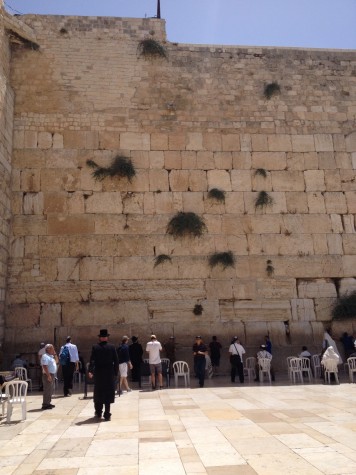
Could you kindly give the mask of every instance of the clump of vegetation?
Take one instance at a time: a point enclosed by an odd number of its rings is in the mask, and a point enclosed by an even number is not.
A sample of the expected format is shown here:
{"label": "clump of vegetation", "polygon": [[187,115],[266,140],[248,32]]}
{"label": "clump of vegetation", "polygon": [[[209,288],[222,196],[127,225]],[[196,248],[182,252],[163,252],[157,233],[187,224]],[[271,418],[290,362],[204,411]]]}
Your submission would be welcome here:
{"label": "clump of vegetation", "polygon": [[141,40],[138,45],[138,52],[139,56],[142,56],[146,58],[159,57],[167,58],[167,51],[165,47],[160,43],[156,40],[152,38],[146,38],[142,40]]}
{"label": "clump of vegetation", "polygon": [[209,258],[209,265],[212,269],[213,268],[218,265],[222,266],[224,270],[228,267],[234,267],[235,265],[236,260],[234,254],[230,251],[226,252],[224,252],[216,253],[212,254]]}
{"label": "clump of vegetation", "polygon": [[273,204],[273,198],[265,191],[260,191],[258,195],[255,202],[255,209],[260,208],[265,208],[265,207]]}
{"label": "clump of vegetation", "polygon": [[6,30],[11,44],[16,46],[19,47],[31,49],[37,52],[40,48],[38,44],[27,39],[19,35],[19,34],[12,30]]}
{"label": "clump of vegetation", "polygon": [[212,188],[214,189],[209,190],[208,194],[208,198],[213,199],[219,202],[225,203],[225,192],[217,188]]}
{"label": "clump of vegetation", "polygon": [[332,312],[332,316],[333,320],[339,320],[355,318],[356,316],[356,291],[345,295],[337,299],[333,307]]}
{"label": "clump of vegetation", "polygon": [[162,264],[167,261],[172,262],[172,260],[170,256],[165,254],[161,254],[157,256],[156,256],[154,260],[155,261],[154,266],[154,268],[161,264]]}
{"label": "clump of vegetation", "polygon": [[64,34],[68,34],[68,30],[66,28],[62,27],[59,32],[64,35]]}
{"label": "clump of vegetation", "polygon": [[267,173],[265,169],[261,168],[257,168],[259,169],[256,169],[254,174],[255,174],[256,177],[258,175],[264,177],[262,178],[266,178],[267,177]]}
{"label": "clump of vegetation", "polygon": [[203,311],[203,308],[201,304],[196,304],[194,307],[193,311],[194,315],[202,315]]}
{"label": "clump of vegetation", "polygon": [[274,267],[271,260],[267,260],[267,262],[266,271],[268,276],[271,277],[274,275]]}
{"label": "clump of vegetation", "polygon": [[182,237],[188,235],[199,237],[206,231],[206,226],[204,220],[199,216],[192,212],[178,212],[168,223],[166,231],[167,233],[176,237]]}
{"label": "clump of vegetation", "polygon": [[125,157],[119,155],[114,159],[109,167],[101,167],[92,160],[87,160],[87,165],[94,170],[92,174],[95,179],[101,181],[107,177],[112,177],[116,176],[121,177],[125,177],[131,182],[136,173],[135,169],[131,160]]}
{"label": "clump of vegetation", "polygon": [[277,82],[273,82],[265,85],[264,90],[264,97],[268,100],[269,100],[274,96],[280,94],[280,86]]}

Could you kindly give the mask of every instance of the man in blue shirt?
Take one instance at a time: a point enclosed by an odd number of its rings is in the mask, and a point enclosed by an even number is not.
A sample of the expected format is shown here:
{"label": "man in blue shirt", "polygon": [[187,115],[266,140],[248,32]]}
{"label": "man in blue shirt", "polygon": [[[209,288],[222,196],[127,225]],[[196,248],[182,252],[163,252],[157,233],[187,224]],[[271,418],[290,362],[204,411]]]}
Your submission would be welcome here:
{"label": "man in blue shirt", "polygon": [[79,356],[77,346],[71,343],[71,338],[69,335],[66,340],[66,344],[62,346],[59,355],[61,361],[61,355],[64,351],[68,352],[68,358],[64,365],[62,361],[61,364],[64,384],[63,389],[65,397],[71,396],[71,391],[73,387],[73,376],[75,371],[78,371],[79,367]]}

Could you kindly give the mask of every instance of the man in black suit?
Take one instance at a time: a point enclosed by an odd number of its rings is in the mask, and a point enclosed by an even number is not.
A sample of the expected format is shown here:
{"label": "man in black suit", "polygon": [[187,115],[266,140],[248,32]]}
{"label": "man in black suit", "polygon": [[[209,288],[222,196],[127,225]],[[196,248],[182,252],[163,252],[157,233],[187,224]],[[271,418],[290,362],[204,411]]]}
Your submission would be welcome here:
{"label": "man in black suit", "polygon": [[102,416],[103,406],[105,406],[104,413],[104,420],[111,420],[110,406],[115,400],[115,388],[119,365],[118,362],[118,358],[115,346],[108,343],[109,334],[107,329],[101,329],[99,335],[99,343],[93,346],[91,354],[88,374],[89,378],[94,378],[94,400],[95,414],[99,419]]}

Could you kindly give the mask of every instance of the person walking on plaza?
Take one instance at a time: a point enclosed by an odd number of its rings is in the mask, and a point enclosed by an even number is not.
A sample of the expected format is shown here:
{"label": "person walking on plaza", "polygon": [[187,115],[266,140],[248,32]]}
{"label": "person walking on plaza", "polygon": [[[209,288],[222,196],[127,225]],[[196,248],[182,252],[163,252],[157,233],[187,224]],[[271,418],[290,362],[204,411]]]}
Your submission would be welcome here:
{"label": "person walking on plaza", "polygon": [[229,349],[231,368],[231,382],[235,383],[236,372],[239,377],[240,383],[244,383],[243,359],[243,354],[246,354],[245,350],[242,345],[241,345],[237,336],[234,336],[231,342]]}
{"label": "person walking on plaza", "polygon": [[120,380],[119,386],[117,389],[117,394],[121,394],[124,387],[127,392],[131,392],[131,388],[129,388],[127,379],[128,373],[128,369],[132,369],[132,365],[130,359],[128,342],[129,338],[125,335],[122,339],[122,343],[117,350],[119,362],[119,366]]}
{"label": "person walking on plaza", "polygon": [[95,417],[102,418],[103,405],[104,407],[104,419],[108,421],[111,419],[110,406],[115,400],[115,385],[119,366],[117,352],[115,346],[108,343],[109,334],[107,329],[101,329],[99,335],[99,343],[94,345],[91,352],[88,375],[89,379],[94,378],[94,397]]}
{"label": "person walking on plaza", "polygon": [[201,336],[196,336],[195,341],[193,347],[194,367],[196,375],[199,381],[199,385],[201,388],[204,387],[205,376],[206,356],[208,354],[207,347],[203,342]]}
{"label": "person walking on plaza", "polygon": [[129,353],[130,359],[132,366],[131,376],[132,382],[139,382],[139,388],[141,388],[141,366],[143,361],[142,356],[143,358],[143,350],[142,346],[138,341],[138,337],[132,335],[131,339],[132,343],[129,347]]}
{"label": "person walking on plaza", "polygon": [[59,360],[61,365],[63,377],[63,384],[64,382],[63,391],[65,397],[71,396],[71,392],[73,387],[73,376],[75,371],[78,371],[79,367],[79,356],[77,346],[71,343],[71,338],[69,335],[66,339],[66,343],[61,347],[59,355]]}
{"label": "person walking on plaza", "polygon": [[157,341],[156,335],[152,334],[151,337],[151,341],[148,342],[146,346],[146,351],[149,355],[149,362],[151,375],[151,379],[152,389],[155,390],[156,388],[156,371],[158,375],[159,386],[161,390],[163,388],[162,371],[162,367],[160,353],[162,350],[161,342]]}
{"label": "person walking on plaza", "polygon": [[221,352],[222,347],[221,343],[217,340],[217,336],[212,336],[212,340],[209,344],[211,362],[213,369],[213,373],[216,375],[220,364]]}
{"label": "person walking on plaza", "polygon": [[52,397],[53,393],[54,385],[57,369],[58,359],[53,344],[48,344],[44,346],[45,350],[41,358],[42,378],[43,393],[43,397],[42,410],[46,410],[51,409],[55,407],[51,402]]}

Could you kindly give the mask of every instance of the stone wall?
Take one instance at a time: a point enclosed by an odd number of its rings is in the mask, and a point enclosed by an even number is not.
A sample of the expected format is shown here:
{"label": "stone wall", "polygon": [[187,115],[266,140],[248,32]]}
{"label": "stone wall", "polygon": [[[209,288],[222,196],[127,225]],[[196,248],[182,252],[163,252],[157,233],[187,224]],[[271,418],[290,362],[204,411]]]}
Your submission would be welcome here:
{"label": "stone wall", "polygon": [[[356,136],[356,64],[354,52],[314,50],[183,45],[166,42],[164,21],[151,19],[94,18],[26,16],[21,19],[35,31],[40,50],[14,51],[12,61],[12,86],[16,95],[15,109],[12,194],[13,210],[12,245],[9,266],[6,323],[6,344],[10,355],[19,347],[32,352],[40,340],[54,340],[57,345],[69,332],[83,349],[88,349],[102,326],[109,328],[115,342],[124,334],[138,334],[144,342],[153,331],[164,341],[171,333],[187,349],[198,332],[207,339],[216,333],[226,346],[233,334],[237,334],[252,353],[268,331],[276,348],[297,348],[306,343],[319,349],[324,322],[330,322],[330,308],[339,292],[355,288]],[[178,211],[193,212],[203,217],[208,231],[200,238],[174,238],[165,232],[168,222]],[[131,158],[137,172],[132,181],[117,177],[94,181],[87,159],[107,167],[118,154]],[[166,44],[168,58],[144,58],[137,53],[138,42],[148,35]],[[208,258],[212,253],[232,251],[236,258],[235,268],[208,267]],[[266,83],[278,82],[281,92],[268,100],[263,96]],[[255,200],[263,190],[274,200],[272,204],[256,209]],[[208,197],[208,190],[218,188],[225,192],[224,204]],[[172,259],[155,267],[155,256],[167,254]],[[194,305],[203,305],[202,315],[193,314]]]}

